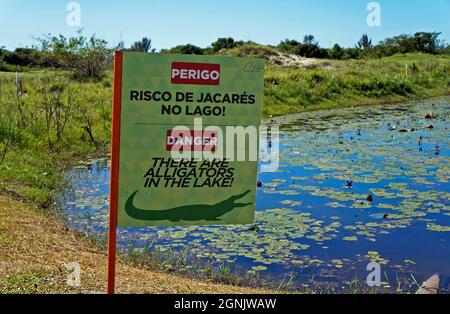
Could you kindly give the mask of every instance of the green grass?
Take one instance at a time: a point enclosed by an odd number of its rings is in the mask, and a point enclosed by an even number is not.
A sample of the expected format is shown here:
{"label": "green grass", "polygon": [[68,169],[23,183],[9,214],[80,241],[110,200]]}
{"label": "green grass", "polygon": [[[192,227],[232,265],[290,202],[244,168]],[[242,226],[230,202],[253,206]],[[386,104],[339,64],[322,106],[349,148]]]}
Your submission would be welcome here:
{"label": "green grass", "polygon": [[[220,51],[219,54],[228,56],[241,57],[245,56],[262,58],[266,60],[265,82],[264,117],[275,116],[291,113],[321,109],[327,109],[405,101],[415,99],[449,94],[450,55],[400,54],[379,59],[324,60],[306,61],[304,66],[294,67],[283,66],[282,58],[273,56],[279,55],[279,51],[270,47],[254,44],[248,44],[236,48]],[[406,76],[405,65],[408,64],[408,76]]]}
{"label": "green grass", "polygon": [[0,294],[40,294],[51,293],[54,291],[65,292],[69,292],[68,286],[64,284],[63,280],[67,274],[62,271],[56,272],[40,268],[36,268],[21,272],[23,273],[10,274],[3,276],[0,280]]}
{"label": "green grass", "polygon": [[[109,144],[111,121],[111,73],[102,82],[79,82],[71,79],[70,74],[64,72],[44,71],[22,73],[20,77],[23,83],[24,95],[18,99],[15,96],[15,73],[0,73],[0,154],[5,146],[5,139],[10,141],[9,148],[4,161],[0,166],[0,189],[14,190],[25,198],[30,199],[45,207],[50,206],[57,190],[65,183],[61,171],[67,160],[74,158],[86,158],[87,154],[104,154],[104,150]],[[85,129],[88,125],[94,138],[95,144]],[[48,110],[46,114],[46,102]]]}
{"label": "green grass", "polygon": [[203,281],[215,283],[235,286],[266,289],[270,289],[276,291],[290,291],[293,287],[295,275],[293,272],[287,272],[285,276],[281,280],[268,275],[263,275],[258,271],[251,271],[245,272],[234,263],[225,261],[219,263],[215,263],[211,260],[206,260],[198,258],[187,249],[180,251],[163,251],[151,244],[144,248],[136,249],[132,242],[126,251],[122,251],[120,255],[122,259],[131,265],[143,268],[176,274],[190,278],[195,278]]}
{"label": "green grass", "polygon": [[448,55],[442,55],[430,56],[429,54],[417,53],[415,54],[398,54],[388,57],[386,57],[382,60],[389,61],[397,61],[416,62],[423,61],[428,62],[434,60],[447,60],[448,63],[448,61],[450,56]]}
{"label": "green grass", "polygon": [[[314,67],[308,69],[286,68],[270,65],[266,67],[264,116],[276,115],[320,109],[326,109],[404,101],[415,99],[449,94],[449,82],[450,60],[449,56],[407,55],[382,59],[337,61],[333,60],[318,61]],[[405,75],[405,63],[409,63],[409,76]],[[415,67],[413,72],[413,63]]]}

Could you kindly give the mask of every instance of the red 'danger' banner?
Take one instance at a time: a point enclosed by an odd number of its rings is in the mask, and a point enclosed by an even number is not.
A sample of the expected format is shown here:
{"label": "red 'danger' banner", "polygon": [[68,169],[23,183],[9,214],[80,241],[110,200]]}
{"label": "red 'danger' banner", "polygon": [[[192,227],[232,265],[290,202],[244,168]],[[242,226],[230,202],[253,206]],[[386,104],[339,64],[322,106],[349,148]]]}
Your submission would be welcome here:
{"label": "red 'danger' banner", "polygon": [[219,85],[220,81],[220,64],[197,63],[183,62],[173,62],[171,72],[171,82],[174,84],[185,84],[208,85]]}

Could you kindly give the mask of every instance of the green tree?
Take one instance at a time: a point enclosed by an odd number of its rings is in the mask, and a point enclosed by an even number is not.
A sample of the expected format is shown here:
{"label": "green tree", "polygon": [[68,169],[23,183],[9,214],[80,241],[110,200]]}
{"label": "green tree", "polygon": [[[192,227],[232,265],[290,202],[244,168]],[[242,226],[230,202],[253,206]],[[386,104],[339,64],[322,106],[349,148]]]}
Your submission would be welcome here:
{"label": "green tree", "polygon": [[360,49],[366,50],[372,47],[372,39],[368,37],[368,35],[367,34],[363,34],[359,41],[358,40],[357,47]]}
{"label": "green tree", "polygon": [[336,43],[330,50],[330,58],[333,59],[339,60],[342,59],[344,53],[342,48],[341,48],[339,44]]}
{"label": "green tree", "polygon": [[295,40],[293,40],[285,39],[285,40],[280,42],[280,44],[278,44],[277,48],[284,52],[292,53],[296,53],[295,52],[301,44],[301,43]]}
{"label": "green tree", "polygon": [[216,53],[222,49],[231,49],[236,47],[237,45],[237,43],[233,38],[229,37],[227,38],[219,38],[214,42],[211,45],[213,49],[213,52]]}
{"label": "green tree", "polygon": [[108,48],[108,41],[98,38],[95,34],[88,38],[82,35],[82,31],[79,31],[77,37],[66,38],[64,35],[53,36],[49,35],[39,40],[41,44],[41,50],[45,52],[49,53],[50,57],[55,59],[57,64],[72,71],[76,77],[86,77],[100,79],[103,74],[105,69],[111,64],[113,48]]}
{"label": "green tree", "polygon": [[381,53],[382,55],[387,56],[392,55],[398,53],[405,53],[420,52],[424,53],[435,54],[439,52],[439,48],[440,44],[439,37],[441,33],[437,32],[418,32],[413,35],[404,34],[396,36],[391,38],[387,38],[378,45],[377,44],[377,48]]}
{"label": "green tree", "polygon": [[11,65],[22,66],[38,66],[40,63],[40,59],[39,52],[34,49],[30,48],[16,48],[14,52],[8,53],[10,52],[6,52],[3,56],[3,60],[7,63]]}
{"label": "green tree", "polygon": [[447,44],[443,43],[439,49],[439,53],[447,55],[450,55],[450,44]]}
{"label": "green tree", "polygon": [[311,45],[318,46],[318,42],[316,41],[314,36],[312,35],[305,35],[303,40],[303,44],[307,45]]}
{"label": "green tree", "polygon": [[414,45],[415,50],[420,52],[432,54],[436,54],[439,47],[439,39],[438,39],[441,33],[439,32],[418,32],[414,34],[413,39]]}
{"label": "green tree", "polygon": [[203,55],[203,49],[197,46],[191,44],[188,44],[184,45],[179,45],[169,50],[169,53],[176,54],[188,54]]}
{"label": "green tree", "polygon": [[303,44],[295,40],[291,40],[287,39],[283,41],[278,45],[278,49],[282,51],[294,54],[305,57],[314,58],[328,58],[328,51],[325,49],[319,47],[317,42],[311,34],[305,37]]}
{"label": "green tree", "polygon": [[146,52],[155,52],[155,49],[150,48],[152,47],[152,46],[150,37],[145,37],[140,40],[133,43],[130,48],[129,50],[133,51]]}

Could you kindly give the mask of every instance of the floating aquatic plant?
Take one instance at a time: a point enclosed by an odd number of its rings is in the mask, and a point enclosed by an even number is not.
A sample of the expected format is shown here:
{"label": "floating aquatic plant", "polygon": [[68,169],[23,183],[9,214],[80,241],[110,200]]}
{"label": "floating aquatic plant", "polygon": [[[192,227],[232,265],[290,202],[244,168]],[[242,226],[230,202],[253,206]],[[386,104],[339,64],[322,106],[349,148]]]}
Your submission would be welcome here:
{"label": "floating aquatic plant", "polygon": [[[250,272],[264,271],[278,273],[282,270],[313,271],[330,274],[336,278],[336,271],[341,273],[355,269],[355,263],[371,260],[400,271],[406,267],[413,268],[414,264],[408,261],[417,258],[402,253],[405,248],[394,241],[425,243],[424,249],[431,248],[450,231],[449,152],[448,120],[433,119],[433,129],[426,129],[423,120],[427,107],[420,104],[416,106],[402,105],[389,109],[383,107],[340,110],[325,115],[319,112],[301,114],[297,123],[293,117],[280,117],[280,124],[285,124],[280,145],[280,163],[277,172],[259,175],[257,205],[254,226],[204,226],[120,229],[118,233],[119,246],[144,246],[149,243],[155,243],[153,248],[165,253],[189,248],[190,253],[202,259],[221,262],[227,261],[242,265]],[[66,174],[73,186],[64,205],[70,226],[87,233],[105,236],[107,228],[108,192],[108,162],[83,163]],[[398,255],[392,263],[384,256],[386,247],[394,247]],[[432,109],[438,115],[448,110],[448,104],[444,103]],[[355,128],[360,135],[355,138]],[[444,245],[440,250],[450,250]],[[398,130],[407,132],[394,132],[389,129]],[[430,256],[430,265],[434,262]]]}

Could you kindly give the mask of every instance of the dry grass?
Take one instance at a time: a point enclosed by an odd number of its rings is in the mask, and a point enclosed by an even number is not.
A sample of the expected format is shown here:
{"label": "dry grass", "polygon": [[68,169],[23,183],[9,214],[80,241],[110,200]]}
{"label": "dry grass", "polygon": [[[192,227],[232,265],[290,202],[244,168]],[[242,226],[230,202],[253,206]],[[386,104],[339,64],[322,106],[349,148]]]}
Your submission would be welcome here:
{"label": "dry grass", "polygon": [[[49,215],[30,205],[15,200],[8,196],[0,195],[0,293],[101,293],[105,292],[106,272],[106,253],[98,248],[87,239],[69,230]],[[170,274],[138,268],[119,261],[117,265],[117,293],[260,293],[268,291],[203,282]],[[67,271],[64,263],[78,262],[81,267],[81,289],[71,289],[66,285]]]}

